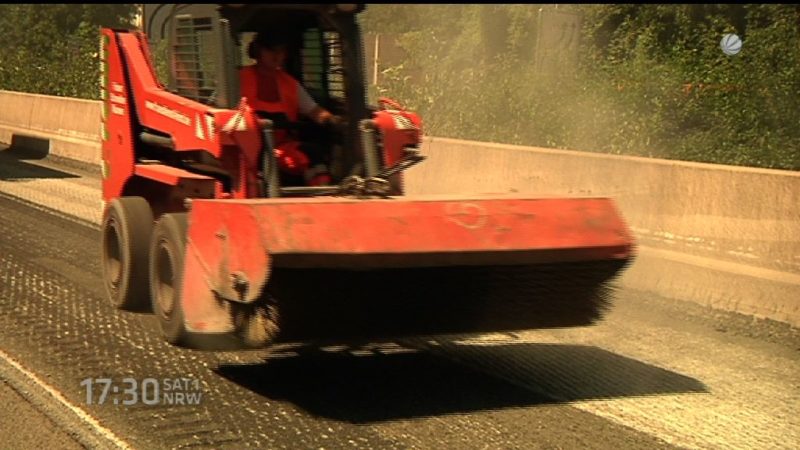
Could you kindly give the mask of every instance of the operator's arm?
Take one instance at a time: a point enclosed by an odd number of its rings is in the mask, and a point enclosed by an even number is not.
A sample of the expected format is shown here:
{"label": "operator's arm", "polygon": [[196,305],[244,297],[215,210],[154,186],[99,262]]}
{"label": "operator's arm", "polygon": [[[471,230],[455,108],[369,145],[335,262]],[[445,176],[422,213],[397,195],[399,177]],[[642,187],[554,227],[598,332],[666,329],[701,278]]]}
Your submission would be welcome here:
{"label": "operator's arm", "polygon": [[298,83],[298,104],[300,113],[308,117],[320,125],[324,124],[330,120],[334,115],[317,104],[300,83]]}

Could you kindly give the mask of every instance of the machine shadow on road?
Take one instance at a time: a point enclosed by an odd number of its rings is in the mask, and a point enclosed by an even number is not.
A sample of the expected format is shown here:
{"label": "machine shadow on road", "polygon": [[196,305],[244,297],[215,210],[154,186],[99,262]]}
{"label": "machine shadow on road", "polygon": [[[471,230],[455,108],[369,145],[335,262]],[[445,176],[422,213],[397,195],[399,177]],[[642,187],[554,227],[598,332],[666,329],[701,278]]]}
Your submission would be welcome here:
{"label": "machine shadow on road", "polygon": [[16,146],[5,148],[0,147],[0,181],[20,181],[30,179],[53,179],[78,178],[80,176],[58,170],[45,167],[27,162],[26,161],[43,159],[38,150],[27,147],[19,147]]}
{"label": "machine shadow on road", "polygon": [[306,348],[292,355],[274,356],[259,364],[223,364],[214,369],[217,374],[271,400],[287,401],[314,415],[352,423],[365,423],[470,412],[563,403],[573,401],[606,398],[708,392],[703,382],[594,347],[570,345],[532,344],[527,343],[486,347],[461,345],[448,349],[440,356],[440,350],[387,353],[374,349],[370,352],[330,351]]}

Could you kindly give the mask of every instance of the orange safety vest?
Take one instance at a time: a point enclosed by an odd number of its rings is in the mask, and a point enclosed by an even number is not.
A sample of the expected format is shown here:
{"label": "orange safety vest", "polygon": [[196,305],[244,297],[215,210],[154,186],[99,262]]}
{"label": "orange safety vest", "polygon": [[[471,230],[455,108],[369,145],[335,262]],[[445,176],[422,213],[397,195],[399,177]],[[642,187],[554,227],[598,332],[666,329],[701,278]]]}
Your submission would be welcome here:
{"label": "orange safety vest", "polygon": [[[297,121],[299,111],[298,94],[298,82],[289,74],[281,70],[276,71],[279,101],[270,102],[263,99],[259,94],[259,87],[263,87],[266,82],[257,71],[255,65],[244,67],[240,71],[240,89],[242,96],[246,97],[250,106],[255,110],[271,113],[284,113],[291,122]],[[279,161],[279,166],[283,171],[296,175],[302,175],[308,167],[309,163],[308,158],[299,148],[299,143],[291,140],[289,136],[285,130],[276,130],[274,134],[275,138],[275,151]]]}
{"label": "orange safety vest", "polygon": [[278,83],[279,100],[274,102],[266,101],[259,96],[259,86],[263,86],[265,82],[259,74],[255,65],[240,68],[240,89],[242,96],[246,97],[250,106],[257,111],[262,111],[270,113],[282,113],[286,114],[289,120],[293,122],[297,120],[299,108],[298,101],[298,82],[289,74],[281,70],[276,71]]}

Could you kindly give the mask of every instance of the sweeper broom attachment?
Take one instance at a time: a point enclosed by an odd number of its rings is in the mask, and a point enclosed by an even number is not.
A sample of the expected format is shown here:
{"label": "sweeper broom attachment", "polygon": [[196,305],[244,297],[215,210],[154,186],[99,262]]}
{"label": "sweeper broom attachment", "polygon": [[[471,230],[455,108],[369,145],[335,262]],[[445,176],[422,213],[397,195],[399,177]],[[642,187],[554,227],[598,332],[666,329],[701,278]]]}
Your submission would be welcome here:
{"label": "sweeper broom attachment", "polygon": [[453,198],[422,197],[395,199],[318,198],[228,201],[198,200],[192,202],[183,264],[179,300],[184,327],[173,339],[188,346],[218,345],[193,340],[194,336],[227,338],[260,347],[276,340],[307,340],[376,339],[415,335],[480,332],[589,325],[599,319],[609,304],[610,282],[631,258],[631,240],[612,203],[606,199],[556,199],[478,196]]}

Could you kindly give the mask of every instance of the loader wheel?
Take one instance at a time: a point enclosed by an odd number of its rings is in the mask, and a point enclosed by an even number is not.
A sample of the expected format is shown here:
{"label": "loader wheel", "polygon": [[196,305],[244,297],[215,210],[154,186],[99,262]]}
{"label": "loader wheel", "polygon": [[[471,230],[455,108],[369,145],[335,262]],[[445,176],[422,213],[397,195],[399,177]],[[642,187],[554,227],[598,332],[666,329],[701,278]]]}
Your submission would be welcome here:
{"label": "loader wheel", "polygon": [[146,311],[150,305],[147,283],[148,246],[153,220],[152,211],[147,201],[141,197],[122,197],[112,201],[104,212],[102,227],[102,263],[104,284],[109,298],[113,306],[121,310],[136,311]]}
{"label": "loader wheel", "polygon": [[160,326],[163,335],[170,344],[180,345],[186,336],[183,311],[180,303],[184,263],[187,226],[187,214],[183,213],[165,214],[157,221],[152,237],[150,248],[150,260],[149,283],[151,291],[152,307]]}

